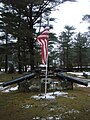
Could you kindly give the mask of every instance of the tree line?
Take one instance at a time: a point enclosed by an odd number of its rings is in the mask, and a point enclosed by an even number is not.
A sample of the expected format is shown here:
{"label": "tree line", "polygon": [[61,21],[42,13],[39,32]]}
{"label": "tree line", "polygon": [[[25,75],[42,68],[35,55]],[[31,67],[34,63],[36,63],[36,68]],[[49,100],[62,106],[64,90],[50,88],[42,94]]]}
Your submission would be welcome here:
{"label": "tree line", "polygon": [[[27,71],[27,67],[31,66],[31,70],[34,70],[41,62],[41,57],[40,52],[41,54],[40,48],[37,42],[36,43],[36,38],[41,31],[47,24],[47,20],[49,15],[51,14],[52,10],[55,10],[55,7],[67,1],[75,1],[73,0],[52,0],[54,1],[48,0],[36,0],[38,1],[30,0],[1,0],[0,11],[0,42],[1,40],[0,49],[0,68],[5,68],[5,72],[7,72],[9,67],[9,70],[13,71],[15,66],[21,74],[22,71]],[[75,35],[73,26],[65,26],[65,31],[61,32],[59,38],[53,33],[50,33],[50,38],[48,47],[49,49],[49,65],[50,65],[54,66],[59,65],[63,67],[72,67],[76,66],[81,67],[84,65],[88,66],[90,57],[89,55],[89,51],[90,47],[89,44],[88,35],[79,33],[74,38],[73,35]],[[50,18],[51,22],[52,21],[56,20],[54,18]],[[50,26],[51,30],[53,27],[51,24]]]}
{"label": "tree line", "polygon": [[89,55],[90,49],[90,40],[88,34],[89,33],[79,33],[81,32],[77,33],[75,32],[75,28],[72,26],[65,26],[64,28],[65,30],[61,32],[58,39],[57,40],[57,48],[54,52],[53,50],[54,53],[53,54],[55,55],[54,64],[61,67],[66,68],[79,67],[77,68],[88,67],[90,64],[90,53]]}

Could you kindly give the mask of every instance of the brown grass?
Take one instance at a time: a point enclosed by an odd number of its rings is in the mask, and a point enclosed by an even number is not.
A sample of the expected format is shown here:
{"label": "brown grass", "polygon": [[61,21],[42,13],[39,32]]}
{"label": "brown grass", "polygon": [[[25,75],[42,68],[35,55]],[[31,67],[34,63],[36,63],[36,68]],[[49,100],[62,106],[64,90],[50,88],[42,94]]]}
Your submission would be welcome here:
{"label": "brown grass", "polygon": [[[75,90],[70,90],[65,92],[68,92],[68,97],[58,97],[54,100],[36,100],[31,98],[32,95],[35,95],[39,93],[30,92],[28,93],[24,93],[16,91],[7,93],[4,93],[0,92],[0,120],[33,120],[34,117],[36,120],[38,116],[40,120],[42,118],[53,117],[53,120],[56,120],[56,117],[60,118],[60,116],[62,120],[89,120],[90,118],[90,88],[79,88],[77,87],[73,89]],[[7,75],[6,77],[4,76],[5,79],[7,79]],[[2,76],[2,81],[4,81],[3,77]],[[9,77],[12,75],[8,76]],[[0,78],[1,80],[1,76]],[[9,78],[8,79],[9,81]]]}

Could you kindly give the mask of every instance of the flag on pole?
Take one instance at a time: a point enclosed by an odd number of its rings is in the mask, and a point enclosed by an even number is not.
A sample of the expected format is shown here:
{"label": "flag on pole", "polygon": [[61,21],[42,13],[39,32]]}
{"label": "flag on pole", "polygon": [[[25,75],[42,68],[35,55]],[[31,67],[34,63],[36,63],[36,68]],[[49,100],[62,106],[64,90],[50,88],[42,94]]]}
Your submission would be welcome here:
{"label": "flag on pole", "polygon": [[45,64],[46,64],[46,62],[48,58],[48,47],[49,33],[49,27],[46,27],[42,33],[42,34],[37,37],[37,40],[40,45],[41,45],[42,59],[42,63]]}

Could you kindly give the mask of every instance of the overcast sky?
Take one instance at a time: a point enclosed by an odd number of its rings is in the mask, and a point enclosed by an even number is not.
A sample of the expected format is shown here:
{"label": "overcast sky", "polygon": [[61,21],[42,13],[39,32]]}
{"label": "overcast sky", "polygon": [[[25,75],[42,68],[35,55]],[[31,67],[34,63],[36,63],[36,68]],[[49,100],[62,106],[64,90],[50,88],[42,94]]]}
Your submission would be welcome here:
{"label": "overcast sky", "polygon": [[60,5],[59,10],[58,12],[58,10],[52,13],[52,17],[55,17],[56,19],[56,23],[52,24],[54,25],[54,30],[52,31],[58,34],[62,31],[65,25],[75,26],[73,27],[77,28],[76,31],[78,32],[82,32],[82,33],[87,31],[87,26],[90,25],[86,22],[83,22],[82,19],[83,15],[88,14],[90,14],[90,0],[76,0],[79,2],[65,2],[64,4]]}

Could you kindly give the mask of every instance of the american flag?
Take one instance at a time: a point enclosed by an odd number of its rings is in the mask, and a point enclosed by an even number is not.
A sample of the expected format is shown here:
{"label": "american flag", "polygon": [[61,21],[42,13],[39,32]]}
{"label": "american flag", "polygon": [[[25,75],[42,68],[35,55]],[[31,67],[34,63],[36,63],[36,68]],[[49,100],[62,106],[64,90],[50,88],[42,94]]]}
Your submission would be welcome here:
{"label": "american flag", "polygon": [[46,64],[46,62],[48,58],[48,47],[49,33],[49,27],[46,27],[42,33],[42,34],[37,37],[37,40],[41,46],[42,56],[42,63],[45,64]]}

